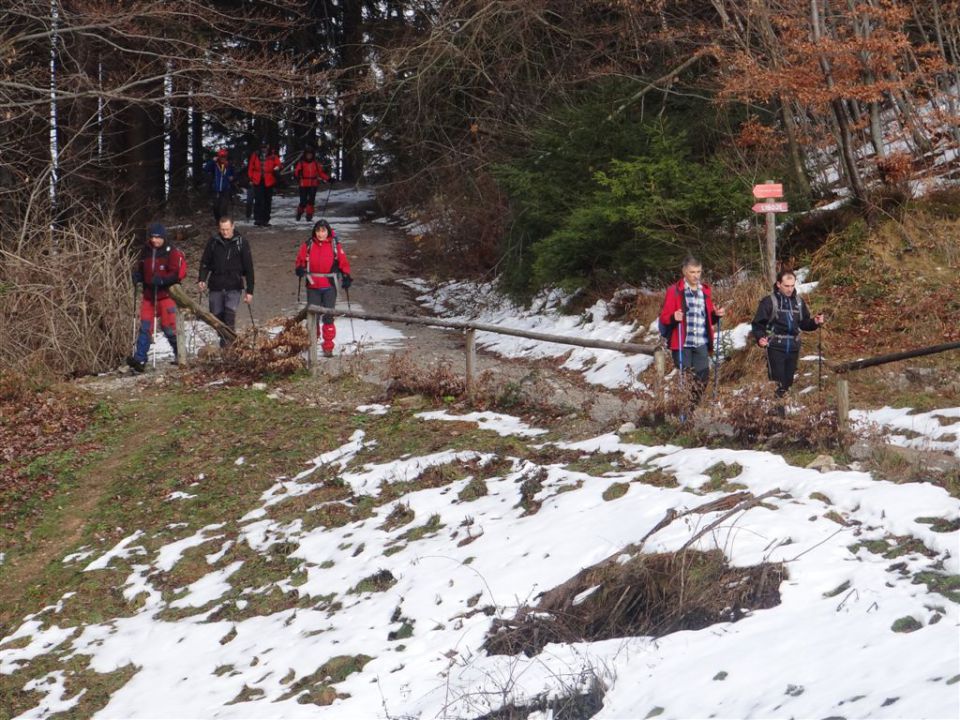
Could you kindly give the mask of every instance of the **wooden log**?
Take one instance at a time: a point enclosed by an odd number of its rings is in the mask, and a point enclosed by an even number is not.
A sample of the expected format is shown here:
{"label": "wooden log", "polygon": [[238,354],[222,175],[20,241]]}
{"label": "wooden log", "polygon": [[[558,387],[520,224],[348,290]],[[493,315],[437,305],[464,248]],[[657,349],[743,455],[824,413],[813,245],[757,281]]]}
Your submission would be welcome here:
{"label": "wooden log", "polygon": [[960,342],[954,342],[878,356],[833,365],[832,369],[837,373],[844,373],[906,359],[939,353],[951,350],[960,349]]}
{"label": "wooden log", "polygon": [[176,303],[178,307],[188,309],[199,319],[203,321],[215,330],[221,338],[229,342],[235,340],[237,336],[236,333],[208,311],[199,306],[193,299],[188,296],[181,286],[178,284],[168,288],[169,295]]}
{"label": "wooden log", "polygon": [[[415,317],[378,313],[333,309],[316,306],[306,306],[309,310],[338,317],[354,318],[406,324],[411,324],[460,330],[468,329],[567,345],[612,350],[620,352],[653,355],[659,345],[643,345],[632,343],[598,340],[579,336],[555,335],[481,323],[460,321],[431,317]],[[305,316],[306,310],[302,309],[294,318],[298,320]]]}

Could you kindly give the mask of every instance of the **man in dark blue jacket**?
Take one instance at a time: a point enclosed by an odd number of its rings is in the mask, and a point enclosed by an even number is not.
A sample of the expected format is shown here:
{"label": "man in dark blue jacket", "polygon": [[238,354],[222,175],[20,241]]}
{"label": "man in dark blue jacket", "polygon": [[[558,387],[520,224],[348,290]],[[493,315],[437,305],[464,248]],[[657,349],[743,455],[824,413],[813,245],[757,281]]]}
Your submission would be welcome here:
{"label": "man in dark blue jacket", "polygon": [[226,149],[219,149],[215,158],[208,161],[204,166],[204,173],[209,175],[213,214],[216,221],[219,222],[223,216],[229,215],[234,189],[234,170],[228,159],[228,153]]}

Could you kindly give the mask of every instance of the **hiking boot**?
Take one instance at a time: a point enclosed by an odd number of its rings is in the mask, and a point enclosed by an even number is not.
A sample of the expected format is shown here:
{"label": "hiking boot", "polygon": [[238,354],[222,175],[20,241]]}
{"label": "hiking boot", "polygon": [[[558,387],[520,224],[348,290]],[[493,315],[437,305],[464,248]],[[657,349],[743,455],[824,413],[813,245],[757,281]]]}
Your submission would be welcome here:
{"label": "hiking boot", "polygon": [[126,360],[127,365],[134,370],[139,373],[143,373],[145,371],[146,363],[137,359],[132,356],[128,356]]}
{"label": "hiking boot", "polygon": [[333,350],[325,350],[327,349],[323,350],[323,356],[329,358],[333,358],[334,354]]}
{"label": "hiking boot", "polygon": [[313,220],[313,215],[312,213],[308,213],[306,216],[306,219],[308,222]]}
{"label": "hiking boot", "polygon": [[296,213],[296,221],[300,221],[303,215],[303,209],[300,207],[298,207]]}

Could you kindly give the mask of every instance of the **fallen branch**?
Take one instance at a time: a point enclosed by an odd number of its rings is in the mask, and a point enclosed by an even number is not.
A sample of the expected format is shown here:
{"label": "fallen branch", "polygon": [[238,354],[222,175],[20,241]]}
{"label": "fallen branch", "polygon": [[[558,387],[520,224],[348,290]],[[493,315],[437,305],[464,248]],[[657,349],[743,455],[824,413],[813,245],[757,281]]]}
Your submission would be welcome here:
{"label": "fallen branch", "polygon": [[205,310],[191,298],[190,298],[178,283],[168,288],[169,294],[180,308],[188,309],[198,318],[206,323],[216,331],[220,337],[227,341],[231,341],[235,340],[237,336],[236,332],[221,322],[216,316]]}

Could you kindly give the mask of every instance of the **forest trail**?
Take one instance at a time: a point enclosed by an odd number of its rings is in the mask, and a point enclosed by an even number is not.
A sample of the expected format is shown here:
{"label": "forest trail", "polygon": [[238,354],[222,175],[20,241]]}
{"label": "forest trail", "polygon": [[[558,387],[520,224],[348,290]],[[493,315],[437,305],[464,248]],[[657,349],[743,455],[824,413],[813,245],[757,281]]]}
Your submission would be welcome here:
{"label": "forest trail", "polygon": [[[354,283],[350,290],[349,303],[352,310],[413,316],[422,315],[413,291],[398,282],[416,271],[404,265],[406,240],[401,231],[385,223],[365,221],[363,216],[374,204],[372,191],[347,187],[334,189],[325,203],[326,192],[317,193],[317,213],[312,222],[295,218],[298,197],[289,194],[275,195],[270,226],[257,227],[244,219],[242,202],[234,205],[237,229],[249,244],[254,260],[256,283],[251,310],[239,308],[237,318],[238,331],[250,326],[252,318],[257,325],[295,314],[305,299],[305,293],[294,273],[295,258],[301,243],[308,239],[314,222],[322,217],[328,220],[342,243],[350,264]],[[451,358],[455,352],[462,359],[462,336],[458,333],[417,326],[387,328],[372,322],[339,318],[336,355],[386,350],[392,352],[406,348],[425,358]],[[203,245],[213,225],[206,207],[196,226],[202,228],[187,243],[188,262],[191,268],[185,287],[196,297],[196,276]],[[347,308],[347,295],[340,291],[336,307]]]}

